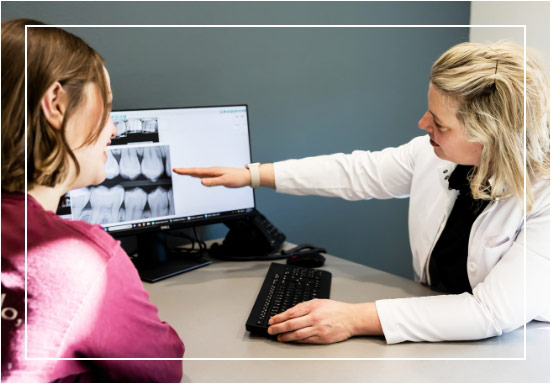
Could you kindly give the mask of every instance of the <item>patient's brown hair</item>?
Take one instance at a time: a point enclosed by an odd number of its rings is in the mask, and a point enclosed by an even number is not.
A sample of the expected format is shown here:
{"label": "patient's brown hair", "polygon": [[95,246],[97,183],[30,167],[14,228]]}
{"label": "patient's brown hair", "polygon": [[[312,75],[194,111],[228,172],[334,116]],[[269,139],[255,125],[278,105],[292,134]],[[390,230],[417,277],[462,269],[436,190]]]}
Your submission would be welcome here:
{"label": "patient's brown hair", "polygon": [[[109,112],[106,80],[102,57],[80,38],[59,28],[49,27],[38,21],[26,19],[19,19],[3,22],[1,43],[2,55],[2,103],[1,133],[2,141],[2,192],[25,192],[25,154],[24,150],[25,126],[25,25],[40,26],[27,28],[27,177],[28,190],[36,185],[53,186],[65,180],[69,169],[69,161],[73,161],[76,166],[76,175],[80,170],[79,165],[65,138],[66,123],[71,116],[86,99],[84,91],[87,83],[95,83],[101,93],[104,106],[103,118],[96,127],[90,131],[83,145],[95,142],[107,120]],[[41,99],[49,87],[56,81],[60,83],[67,94],[69,100],[61,129],[56,129],[47,122],[40,105]]]}

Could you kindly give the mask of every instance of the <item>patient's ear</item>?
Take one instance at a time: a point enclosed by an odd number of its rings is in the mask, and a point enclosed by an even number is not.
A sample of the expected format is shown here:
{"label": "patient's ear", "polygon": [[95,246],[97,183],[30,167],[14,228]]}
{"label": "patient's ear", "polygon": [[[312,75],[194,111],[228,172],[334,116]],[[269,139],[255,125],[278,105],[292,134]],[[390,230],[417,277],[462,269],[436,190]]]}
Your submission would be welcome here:
{"label": "patient's ear", "polygon": [[56,129],[61,129],[67,106],[68,102],[67,94],[60,83],[56,81],[47,90],[40,101],[42,111],[46,119],[51,126]]}

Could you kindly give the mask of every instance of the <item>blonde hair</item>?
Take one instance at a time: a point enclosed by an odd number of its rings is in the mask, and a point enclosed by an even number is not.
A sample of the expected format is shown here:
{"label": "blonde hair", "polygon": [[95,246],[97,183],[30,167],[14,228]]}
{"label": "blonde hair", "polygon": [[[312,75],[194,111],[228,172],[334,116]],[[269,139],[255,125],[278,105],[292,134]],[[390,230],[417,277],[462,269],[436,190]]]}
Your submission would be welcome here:
{"label": "blonde hair", "polygon": [[[65,137],[65,130],[67,121],[86,99],[85,89],[87,84],[93,83],[99,88],[103,101],[103,115],[97,126],[89,132],[83,145],[94,143],[97,139],[108,118],[109,110],[107,85],[102,58],[81,39],[59,28],[35,28],[27,28],[27,116],[28,120],[27,131],[27,181],[29,189],[36,185],[53,186],[63,181],[68,175],[70,160],[76,165],[76,176],[80,170],[78,162]],[[25,18],[2,22],[1,48],[2,52],[2,119],[2,192],[25,192],[25,155],[24,150],[25,118],[25,60],[25,25],[43,25],[43,23]],[[40,104],[41,99],[49,87],[56,81],[60,82],[67,93],[69,99],[61,129],[56,129],[50,126],[43,113]]]}
{"label": "blonde hair", "polygon": [[[461,124],[468,140],[483,145],[480,162],[474,169],[470,177],[470,186],[474,199],[494,200],[512,196],[523,199],[524,191],[524,56],[523,47],[509,42],[498,42],[493,44],[461,43],[448,50],[434,63],[431,73],[431,83],[457,106],[457,118]],[[533,203],[531,188],[533,182],[538,179],[548,179],[550,166],[549,93],[549,81],[544,69],[537,60],[535,52],[527,49],[526,62],[526,148],[527,181],[526,204],[529,212]]]}

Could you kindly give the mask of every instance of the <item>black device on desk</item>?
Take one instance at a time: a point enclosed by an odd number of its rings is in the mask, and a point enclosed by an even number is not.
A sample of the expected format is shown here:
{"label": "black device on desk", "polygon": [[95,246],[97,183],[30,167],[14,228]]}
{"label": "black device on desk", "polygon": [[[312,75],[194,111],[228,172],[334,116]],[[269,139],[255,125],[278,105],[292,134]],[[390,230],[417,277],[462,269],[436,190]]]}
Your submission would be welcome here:
{"label": "black device on desk", "polygon": [[267,330],[269,326],[268,322],[271,317],[288,309],[301,302],[307,301],[316,298],[329,298],[332,275],[327,271],[282,264],[276,263],[271,264],[246,324],[246,330],[252,333],[262,335],[268,335]]}
{"label": "black device on desk", "polygon": [[287,264],[291,265],[295,265],[303,267],[314,268],[321,267],[324,263],[326,259],[320,253],[326,253],[326,249],[322,248],[309,244],[301,244],[291,249],[286,251],[282,250],[281,253],[282,256],[287,257]]}
{"label": "black device on desk", "polygon": [[174,174],[171,167],[205,167],[216,165],[243,167],[251,162],[248,109],[248,105],[227,105],[219,106],[112,111],[111,116],[118,132],[107,149],[106,180],[101,184],[71,191],[62,198],[57,212],[62,218],[102,225],[106,232],[115,237],[136,236],[138,244],[137,256],[133,260],[143,280],[152,282],[208,264],[207,259],[187,258],[180,252],[168,249],[164,231],[186,227],[192,227],[253,217],[257,217],[253,188],[247,187],[235,189],[204,187],[198,179]]}
{"label": "black device on desk", "polygon": [[230,229],[221,245],[214,243],[209,250],[209,255],[217,259],[237,261],[262,260],[266,260],[279,259],[289,257],[278,253],[287,237],[281,232],[259,212],[255,210],[254,214],[247,217],[236,220],[225,221],[224,224]]}

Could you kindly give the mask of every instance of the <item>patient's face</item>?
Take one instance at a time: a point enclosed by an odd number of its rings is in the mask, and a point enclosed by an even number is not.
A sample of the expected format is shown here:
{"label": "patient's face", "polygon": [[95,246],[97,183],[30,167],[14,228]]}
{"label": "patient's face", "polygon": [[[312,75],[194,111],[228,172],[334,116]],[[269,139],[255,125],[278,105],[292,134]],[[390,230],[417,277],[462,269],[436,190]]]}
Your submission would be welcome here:
{"label": "patient's face", "polygon": [[[82,146],[91,131],[95,129],[100,122],[103,116],[103,103],[99,87],[96,84],[90,83],[86,85],[85,94],[85,100],[68,122],[66,132],[67,141],[74,153],[80,166],[80,174],[70,186],[70,190],[94,184],[99,184],[105,180],[105,163],[107,159],[106,148],[110,143],[112,137],[116,136],[117,130],[111,118],[109,117],[100,134],[96,142]],[[105,69],[108,90],[109,106],[112,100],[112,93],[110,85],[109,77]]]}

